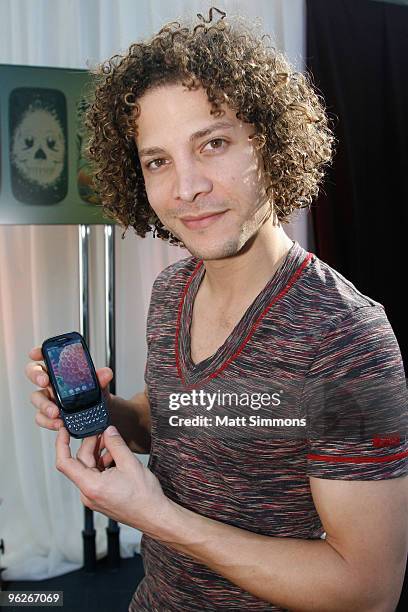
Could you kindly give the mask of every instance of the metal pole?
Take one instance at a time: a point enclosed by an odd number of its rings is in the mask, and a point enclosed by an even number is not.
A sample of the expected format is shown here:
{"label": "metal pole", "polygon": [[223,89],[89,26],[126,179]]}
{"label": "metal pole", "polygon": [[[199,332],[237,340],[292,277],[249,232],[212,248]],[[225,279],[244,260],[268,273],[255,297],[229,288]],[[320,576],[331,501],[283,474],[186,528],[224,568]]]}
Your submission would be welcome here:
{"label": "metal pole", "polygon": [[[79,227],[79,273],[80,295],[79,307],[80,315],[80,331],[89,347],[89,242],[90,226],[81,224]],[[95,571],[96,565],[96,532],[94,528],[93,511],[84,506],[84,530],[82,531],[83,543],[83,560],[85,572],[91,572]]]}
{"label": "metal pole", "polygon": [[[105,353],[107,366],[113,370],[114,374],[112,381],[110,383],[109,389],[112,394],[116,394],[115,373],[116,369],[115,358],[116,354],[115,347],[115,225],[104,225],[105,249]],[[108,565],[111,569],[120,567],[120,554],[119,527],[117,522],[110,518],[106,529],[107,537],[108,559]]]}

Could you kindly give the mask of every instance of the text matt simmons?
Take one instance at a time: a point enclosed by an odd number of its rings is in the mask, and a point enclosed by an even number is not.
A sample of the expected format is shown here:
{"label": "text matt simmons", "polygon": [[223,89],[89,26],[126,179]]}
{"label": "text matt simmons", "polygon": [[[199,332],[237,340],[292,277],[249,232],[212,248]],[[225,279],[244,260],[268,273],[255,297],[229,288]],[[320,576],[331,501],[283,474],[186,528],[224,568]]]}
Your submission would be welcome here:
{"label": "text matt simmons", "polygon": [[219,416],[211,417],[199,415],[189,418],[180,417],[177,415],[172,415],[169,419],[170,426],[190,426],[194,427],[201,426],[207,427],[212,426],[228,426],[232,427],[239,426],[256,426],[273,427],[296,426],[306,426],[306,418],[285,419],[281,418],[262,418],[258,415],[254,415],[249,417],[243,416],[237,417]]}

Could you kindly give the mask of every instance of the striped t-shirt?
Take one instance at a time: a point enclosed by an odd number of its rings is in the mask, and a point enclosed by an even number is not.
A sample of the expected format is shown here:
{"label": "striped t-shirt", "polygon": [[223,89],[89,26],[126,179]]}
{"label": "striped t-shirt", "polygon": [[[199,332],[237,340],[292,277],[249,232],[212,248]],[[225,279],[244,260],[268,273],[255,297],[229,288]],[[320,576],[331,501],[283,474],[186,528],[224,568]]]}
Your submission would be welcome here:
{"label": "striped t-shirt", "polygon": [[[324,537],[324,531],[312,499],[309,477],[355,480],[382,480],[408,474],[408,445],[406,427],[405,379],[399,347],[382,305],[364,295],[336,271],[295,242],[281,266],[252,303],[227,339],[213,355],[194,365],[190,352],[190,329],[194,300],[206,270],[203,262],[191,256],[162,271],[154,283],[147,323],[148,356],[145,374],[152,416],[150,470],[157,476],[167,497],[200,515],[255,533],[270,536],[307,539]],[[277,606],[261,600],[189,557],[145,535],[141,547],[146,573],[131,601],[129,611],[175,612],[283,610]]]}

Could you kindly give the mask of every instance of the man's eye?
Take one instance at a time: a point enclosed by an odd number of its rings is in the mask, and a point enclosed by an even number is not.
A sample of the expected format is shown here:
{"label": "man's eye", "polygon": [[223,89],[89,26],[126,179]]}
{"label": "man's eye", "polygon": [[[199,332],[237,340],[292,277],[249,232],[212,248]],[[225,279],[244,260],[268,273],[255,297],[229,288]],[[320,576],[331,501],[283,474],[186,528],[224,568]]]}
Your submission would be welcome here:
{"label": "man's eye", "polygon": [[[226,139],[220,138],[216,138],[209,141],[204,145],[203,149],[206,149],[211,144],[210,150],[214,150],[223,149],[227,143]],[[166,160],[162,158],[157,158],[146,163],[146,168],[150,170],[157,170],[165,164]]]}
{"label": "man's eye", "polygon": [[214,139],[213,139],[206,144],[204,148],[205,148],[209,145],[213,145],[211,146],[211,150],[214,150],[219,149],[224,147],[222,145],[226,144],[227,141],[222,138],[216,138]]}
{"label": "man's eye", "polygon": [[[149,169],[157,169],[161,167],[162,163],[166,162],[165,161],[164,159],[158,158],[160,159],[156,159],[152,160],[146,164],[146,167]],[[155,166],[153,166],[153,164],[158,164]]]}

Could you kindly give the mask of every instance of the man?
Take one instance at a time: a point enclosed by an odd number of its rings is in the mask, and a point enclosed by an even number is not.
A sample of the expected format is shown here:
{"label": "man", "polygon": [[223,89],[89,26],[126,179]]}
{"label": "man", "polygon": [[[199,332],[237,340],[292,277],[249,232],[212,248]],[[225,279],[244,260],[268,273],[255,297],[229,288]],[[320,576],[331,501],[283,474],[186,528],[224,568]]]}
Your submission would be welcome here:
{"label": "man", "polygon": [[[408,550],[407,517],[408,444],[401,424],[407,410],[399,395],[405,386],[399,348],[382,306],[363,294],[337,272],[288,238],[281,226],[293,211],[309,205],[330,155],[332,139],[321,104],[304,76],[294,73],[284,58],[243,29],[221,20],[208,20],[186,29],[171,23],[147,43],[135,44],[123,58],[114,58],[103,67],[87,122],[93,131],[89,150],[96,167],[96,182],[107,212],[142,236],[152,229],[157,236],[184,245],[192,255],[164,270],[154,283],[147,325],[146,391],[126,400],[110,395],[110,407],[115,428],[83,441],[76,458],[71,457],[68,432],[61,425],[43,364],[29,363],[26,374],[43,389],[32,394],[38,425],[57,430],[57,466],[80,490],[84,505],[143,531],[142,550],[146,575],[132,599],[129,611],[278,610],[381,612],[394,610],[400,594]],[[106,387],[113,373],[105,367],[97,372],[102,386]],[[150,452],[149,470],[138,461],[132,452]],[[40,362],[42,353],[35,347],[29,357]]]}

